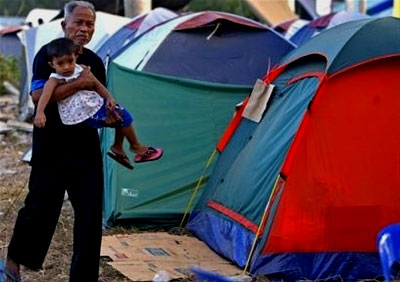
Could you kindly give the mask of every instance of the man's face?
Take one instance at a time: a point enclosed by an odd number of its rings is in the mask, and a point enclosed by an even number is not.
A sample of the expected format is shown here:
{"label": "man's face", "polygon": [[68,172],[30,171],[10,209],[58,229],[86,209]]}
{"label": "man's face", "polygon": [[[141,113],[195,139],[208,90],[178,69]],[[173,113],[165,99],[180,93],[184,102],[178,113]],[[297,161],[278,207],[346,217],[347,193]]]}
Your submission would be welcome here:
{"label": "man's face", "polygon": [[73,11],[73,13],[62,22],[62,27],[66,38],[73,40],[75,44],[82,47],[88,43],[91,39],[94,31],[95,21],[95,16],[93,12],[88,8],[77,6]]}

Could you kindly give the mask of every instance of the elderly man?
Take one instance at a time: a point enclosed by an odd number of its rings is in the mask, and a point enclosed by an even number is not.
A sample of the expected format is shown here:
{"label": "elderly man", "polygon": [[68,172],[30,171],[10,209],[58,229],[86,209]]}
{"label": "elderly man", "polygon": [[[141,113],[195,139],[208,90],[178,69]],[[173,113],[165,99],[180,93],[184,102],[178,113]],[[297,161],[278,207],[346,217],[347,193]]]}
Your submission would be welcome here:
{"label": "elderly man", "polygon": [[[98,280],[99,262],[102,228],[102,203],[103,181],[102,160],[97,130],[89,127],[82,123],[75,125],[63,125],[60,119],[55,101],[65,98],[82,89],[93,89],[97,79],[105,85],[105,69],[100,58],[91,51],[83,47],[91,40],[94,30],[96,14],[93,5],[84,1],[73,1],[66,4],[64,9],[65,15],[62,27],[66,37],[72,40],[81,48],[77,63],[87,66],[79,78],[72,82],[58,85],[45,111],[48,121],[44,128],[34,128],[32,148],[31,172],[29,184],[29,192],[26,197],[25,204],[20,210],[16,221],[13,235],[9,245],[7,261],[5,268],[9,281],[19,281],[19,264],[34,270],[41,269],[60,215],[65,191],[67,191],[75,214],[74,230],[73,255],[70,270],[70,281],[78,281],[93,282]],[[48,63],[45,44],[36,55],[33,66],[33,76],[31,86],[31,94],[34,104],[38,102],[44,84],[52,71]]]}

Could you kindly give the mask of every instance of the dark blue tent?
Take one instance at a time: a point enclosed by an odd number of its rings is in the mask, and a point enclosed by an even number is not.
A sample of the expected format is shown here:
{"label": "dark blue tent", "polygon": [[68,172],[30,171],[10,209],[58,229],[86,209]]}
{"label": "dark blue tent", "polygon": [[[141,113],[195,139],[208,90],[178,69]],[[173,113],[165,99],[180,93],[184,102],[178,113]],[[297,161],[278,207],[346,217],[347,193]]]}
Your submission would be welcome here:
{"label": "dark blue tent", "polygon": [[273,30],[259,23],[243,17],[227,13],[206,11],[178,17],[154,28],[122,48],[115,58],[118,63],[132,69],[148,72],[217,83],[240,85],[253,85],[257,78],[262,78],[269,68],[278,63],[279,59],[293,49],[294,45]]}

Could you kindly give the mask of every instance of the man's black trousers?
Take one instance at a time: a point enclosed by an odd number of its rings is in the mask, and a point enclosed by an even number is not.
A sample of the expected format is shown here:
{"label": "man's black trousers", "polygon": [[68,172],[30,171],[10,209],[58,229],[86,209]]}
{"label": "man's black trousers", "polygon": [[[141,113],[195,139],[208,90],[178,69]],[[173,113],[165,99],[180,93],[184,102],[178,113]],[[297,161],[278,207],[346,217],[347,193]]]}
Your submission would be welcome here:
{"label": "man's black trousers", "polygon": [[97,167],[66,169],[46,168],[33,166],[31,172],[29,186],[29,192],[26,197],[24,207],[19,211],[12,238],[9,245],[8,256],[16,262],[34,270],[41,269],[59,218],[66,190],[74,210],[73,255],[70,270],[70,282],[97,282],[98,278],[99,264],[102,230],[102,207],[103,175],[101,167]]}

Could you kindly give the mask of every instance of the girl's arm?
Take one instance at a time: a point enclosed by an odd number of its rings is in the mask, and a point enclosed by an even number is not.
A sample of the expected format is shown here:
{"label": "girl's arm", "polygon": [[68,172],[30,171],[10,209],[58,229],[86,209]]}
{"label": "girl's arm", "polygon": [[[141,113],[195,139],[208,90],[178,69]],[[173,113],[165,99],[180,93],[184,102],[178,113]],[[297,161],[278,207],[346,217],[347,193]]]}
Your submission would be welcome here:
{"label": "girl's arm", "polygon": [[122,119],[121,115],[115,111],[116,106],[116,102],[110,93],[105,86],[96,79],[94,88],[97,93],[106,100],[107,114],[106,123],[110,125],[110,126],[114,126],[118,124]]}
{"label": "girl's arm", "polygon": [[50,78],[45,84],[43,89],[42,94],[40,97],[37,108],[37,112],[44,112],[45,107],[46,107],[49,102],[51,97],[52,97],[54,90],[58,85],[59,84],[59,80],[55,78]]}
{"label": "girl's arm", "polygon": [[49,102],[51,97],[53,94],[54,90],[57,86],[60,83],[58,79],[52,78],[50,78],[45,84],[42,93],[39,100],[34,121],[34,125],[38,127],[44,127],[46,122],[46,117],[44,113],[44,111],[46,107]]}
{"label": "girl's arm", "polygon": [[106,99],[106,105],[108,109],[113,110],[114,110],[115,106],[116,106],[116,102],[109,91],[108,91],[106,87],[96,79],[95,82],[94,90],[102,97],[105,99]]}

